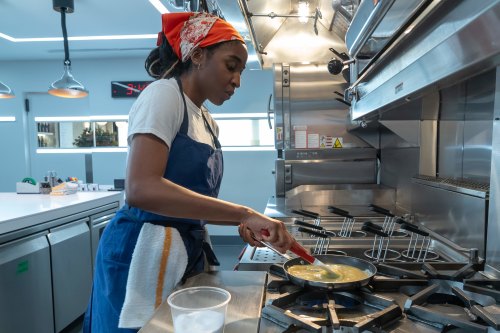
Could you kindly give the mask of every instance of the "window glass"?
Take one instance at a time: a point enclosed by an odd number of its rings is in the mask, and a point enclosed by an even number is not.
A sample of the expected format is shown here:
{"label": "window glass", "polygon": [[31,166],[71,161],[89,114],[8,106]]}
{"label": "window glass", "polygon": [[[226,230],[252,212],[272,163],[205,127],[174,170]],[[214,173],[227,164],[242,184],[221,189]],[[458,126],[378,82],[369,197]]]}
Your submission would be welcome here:
{"label": "window glass", "polygon": [[268,126],[267,119],[253,119],[237,118],[235,119],[216,119],[219,129],[219,140],[222,146],[231,147],[247,147],[270,146],[274,146],[274,133]]}
{"label": "window glass", "polygon": [[[126,148],[127,144],[128,124],[128,120],[90,120],[92,121],[80,120],[44,121],[44,119],[36,120],[38,143],[38,148],[60,148],[64,149],[79,148],[102,148],[111,147]],[[219,140],[223,147],[274,147],[274,131],[268,128],[267,113],[255,113],[253,114],[229,114],[231,115],[217,114],[213,115],[219,127]]]}
{"label": "window glass", "polygon": [[66,131],[63,133],[65,142],[61,141],[61,148],[86,147],[94,147],[94,134],[93,130],[92,123],[88,122],[69,122],[67,123],[62,123]]}
{"label": "window glass", "polygon": [[37,133],[38,147],[59,148],[59,123],[55,122],[40,122],[36,124],[37,129]]}
{"label": "window glass", "polygon": [[106,147],[126,147],[127,143],[128,121],[71,121],[49,122],[41,121],[36,123],[37,128],[38,148],[83,148]]}

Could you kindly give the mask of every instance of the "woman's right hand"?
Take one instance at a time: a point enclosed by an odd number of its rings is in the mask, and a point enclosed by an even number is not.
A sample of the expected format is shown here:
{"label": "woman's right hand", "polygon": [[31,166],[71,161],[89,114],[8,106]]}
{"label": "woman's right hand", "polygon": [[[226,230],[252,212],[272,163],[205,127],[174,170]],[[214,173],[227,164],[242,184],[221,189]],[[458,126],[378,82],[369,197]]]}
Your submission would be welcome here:
{"label": "woman's right hand", "polygon": [[282,253],[285,253],[295,242],[295,240],[287,230],[285,224],[281,221],[273,219],[250,209],[241,222],[238,230],[243,240],[253,246],[261,246],[258,241],[266,241],[272,244],[276,249]]}

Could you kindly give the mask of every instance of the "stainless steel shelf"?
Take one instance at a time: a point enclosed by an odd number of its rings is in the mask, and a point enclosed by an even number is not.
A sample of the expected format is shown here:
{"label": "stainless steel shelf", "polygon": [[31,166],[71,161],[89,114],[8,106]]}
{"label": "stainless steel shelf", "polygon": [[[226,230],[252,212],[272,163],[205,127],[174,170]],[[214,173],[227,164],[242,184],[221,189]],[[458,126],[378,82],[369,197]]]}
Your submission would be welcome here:
{"label": "stainless steel shelf", "polygon": [[433,177],[421,175],[419,175],[412,178],[412,182],[420,184],[430,186],[447,190],[455,192],[474,196],[482,198],[488,198],[489,196],[490,186],[487,184],[477,182],[473,182],[468,180],[461,180],[446,178]]}

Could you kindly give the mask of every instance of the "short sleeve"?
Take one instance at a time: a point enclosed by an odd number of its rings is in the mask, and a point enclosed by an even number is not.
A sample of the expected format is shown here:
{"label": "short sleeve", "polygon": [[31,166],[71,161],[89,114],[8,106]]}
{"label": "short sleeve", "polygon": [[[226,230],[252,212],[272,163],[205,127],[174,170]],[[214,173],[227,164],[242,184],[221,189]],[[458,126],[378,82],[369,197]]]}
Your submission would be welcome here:
{"label": "short sleeve", "polygon": [[154,135],[163,141],[169,148],[180,128],[184,114],[182,98],[175,80],[158,80],[149,85],[140,95],[131,108],[129,115],[128,144],[130,145],[132,138],[135,134],[146,133]]}

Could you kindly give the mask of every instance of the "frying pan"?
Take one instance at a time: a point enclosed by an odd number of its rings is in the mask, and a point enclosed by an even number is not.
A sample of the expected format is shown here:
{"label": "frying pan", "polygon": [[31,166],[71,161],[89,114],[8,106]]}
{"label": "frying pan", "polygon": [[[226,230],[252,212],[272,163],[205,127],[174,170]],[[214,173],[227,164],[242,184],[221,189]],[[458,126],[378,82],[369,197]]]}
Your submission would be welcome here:
{"label": "frying pan", "polygon": [[366,278],[355,281],[345,282],[322,282],[300,278],[288,273],[288,269],[292,266],[299,265],[308,265],[310,264],[301,258],[292,258],[283,263],[283,269],[289,281],[296,285],[303,287],[309,287],[330,290],[349,290],[358,288],[367,285],[371,280],[377,271],[376,267],[371,263],[362,259],[347,256],[329,255],[318,255],[313,256],[326,264],[341,264],[355,267],[363,271],[367,274]]}

